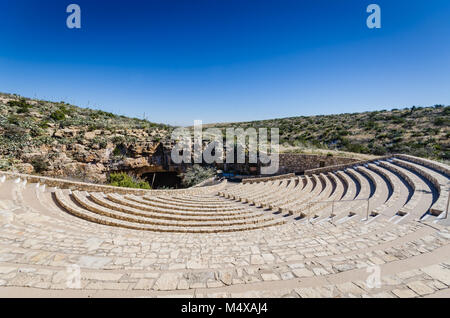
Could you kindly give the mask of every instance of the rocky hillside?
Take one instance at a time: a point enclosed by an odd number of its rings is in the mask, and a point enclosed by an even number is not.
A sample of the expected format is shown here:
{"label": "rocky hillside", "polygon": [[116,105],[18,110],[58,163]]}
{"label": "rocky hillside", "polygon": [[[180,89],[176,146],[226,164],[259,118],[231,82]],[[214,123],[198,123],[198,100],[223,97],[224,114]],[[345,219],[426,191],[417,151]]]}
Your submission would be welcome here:
{"label": "rocky hillside", "polygon": [[243,128],[276,127],[280,128],[280,141],[283,149],[301,152],[305,149],[325,149],[338,150],[364,154],[381,155],[392,153],[401,153],[445,161],[450,160],[450,106],[437,105],[432,107],[417,107],[360,113],[287,118],[237,123],[232,123],[208,125],[221,128],[232,127],[238,125]]}
{"label": "rocky hillside", "polygon": [[[103,111],[77,107],[63,102],[58,103],[24,98],[8,94],[0,94],[0,170],[10,170],[101,183],[106,183],[108,172],[115,170],[127,170],[147,167],[152,164],[151,158],[160,143],[170,148],[170,137],[173,127],[144,120],[115,115]],[[224,128],[229,127],[280,127],[281,150],[285,152],[305,152],[318,151],[329,155],[360,156],[382,155],[390,153],[402,153],[446,161],[450,160],[450,107],[437,105],[433,107],[418,107],[361,113],[288,118],[259,121],[208,125]]]}
{"label": "rocky hillside", "polygon": [[106,173],[112,166],[137,167],[147,164],[147,157],[152,154],[159,142],[167,140],[173,127],[161,124],[157,124],[144,120],[115,115],[103,111],[77,107],[63,102],[58,103],[22,98],[16,95],[0,94],[0,170],[16,170],[26,173],[38,173],[43,175],[61,177],[101,183],[106,181]]}

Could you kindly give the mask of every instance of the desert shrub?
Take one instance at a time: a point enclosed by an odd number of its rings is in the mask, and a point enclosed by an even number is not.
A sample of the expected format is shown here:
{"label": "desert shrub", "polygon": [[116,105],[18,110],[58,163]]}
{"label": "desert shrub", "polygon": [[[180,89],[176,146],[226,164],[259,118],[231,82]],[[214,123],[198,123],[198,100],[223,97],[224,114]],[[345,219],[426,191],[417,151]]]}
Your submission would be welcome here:
{"label": "desert shrub", "polygon": [[46,135],[42,135],[37,137],[34,139],[34,144],[37,146],[45,144],[51,144],[53,140],[50,136]]}
{"label": "desert shrub", "polygon": [[113,151],[112,154],[114,157],[121,157],[125,155],[127,151],[125,146],[121,144],[122,145],[116,145],[116,146]]}
{"label": "desert shrub", "polygon": [[39,173],[47,170],[48,168],[48,164],[47,160],[43,157],[37,157],[32,160],[31,164],[36,172]]}
{"label": "desert shrub", "polygon": [[28,104],[24,101],[21,101],[20,105],[18,105],[18,108],[17,113],[21,114],[25,113],[29,113],[31,107],[32,106]]}
{"label": "desert shrub", "polygon": [[[61,121],[65,119],[67,114],[69,116],[74,114],[75,110],[73,107],[69,107],[69,109],[66,105],[62,104],[63,105],[59,105],[57,110],[51,113],[50,118],[51,118],[56,121]],[[66,126],[68,126],[71,124],[67,124],[66,122]],[[78,120],[80,119],[82,118],[78,118]],[[76,118],[75,121],[77,120]]]}
{"label": "desert shrub", "polygon": [[123,136],[114,136],[111,140],[113,144],[118,145],[124,143],[126,140],[127,139]]}
{"label": "desert shrub", "polygon": [[100,149],[105,149],[107,146],[107,141],[103,139],[98,138],[100,139],[96,140],[96,143],[99,145]]}
{"label": "desert shrub", "polygon": [[24,100],[23,98],[18,101],[10,101],[9,100],[8,105],[14,107],[18,107],[17,112],[17,113],[21,114],[22,113],[28,113],[30,108],[31,108],[31,105],[28,104],[25,99]]}
{"label": "desert shrub", "polygon": [[398,116],[393,116],[392,119],[392,123],[397,124],[402,124],[406,123],[406,119],[403,118]]}
{"label": "desert shrub", "polygon": [[39,127],[43,129],[49,128],[48,127],[48,120],[41,120],[38,124]]}
{"label": "desert shrub", "polygon": [[386,155],[387,151],[386,148],[380,145],[377,144],[373,146],[371,152],[375,155]]}
{"label": "desert shrub", "polygon": [[61,110],[57,110],[53,112],[50,116],[50,118],[51,118],[56,121],[60,121],[65,119],[65,114]]}
{"label": "desert shrub", "polygon": [[346,151],[358,153],[368,153],[369,151],[368,147],[358,143],[353,143],[349,140],[344,138],[341,140],[342,146],[342,148]]}
{"label": "desert shrub", "polygon": [[6,159],[0,159],[0,170],[5,171],[7,171],[11,170],[12,166],[12,164],[10,160]]}
{"label": "desert shrub", "polygon": [[112,113],[99,110],[95,111],[94,111],[88,116],[92,119],[97,119],[102,117],[105,118],[116,118],[117,116]]}
{"label": "desert shrub", "polygon": [[182,179],[182,185],[186,187],[190,187],[200,183],[201,182],[214,176],[215,176],[216,172],[214,168],[206,168],[199,165],[192,165],[194,166],[188,168],[185,173],[181,173],[180,176]]}
{"label": "desert shrub", "polygon": [[38,137],[43,135],[44,134],[44,130],[42,129],[38,126],[33,126],[30,130],[30,135],[33,137]]}
{"label": "desert shrub", "polygon": [[4,137],[11,141],[21,142],[25,141],[27,137],[26,130],[26,129],[16,125],[5,125],[3,128],[3,137]]}
{"label": "desert shrub", "polygon": [[433,124],[437,126],[441,126],[445,124],[446,124],[447,120],[446,119],[442,117],[437,117],[439,118],[435,118],[433,123],[435,123]]}
{"label": "desert shrub", "polygon": [[110,174],[109,179],[110,185],[113,186],[130,188],[147,189],[151,189],[151,188],[148,182],[138,179],[135,178],[123,172],[121,173],[114,173]]}
{"label": "desert shrub", "polygon": [[19,125],[20,123],[20,117],[14,114],[10,115],[9,115],[7,119],[8,123],[14,125]]}

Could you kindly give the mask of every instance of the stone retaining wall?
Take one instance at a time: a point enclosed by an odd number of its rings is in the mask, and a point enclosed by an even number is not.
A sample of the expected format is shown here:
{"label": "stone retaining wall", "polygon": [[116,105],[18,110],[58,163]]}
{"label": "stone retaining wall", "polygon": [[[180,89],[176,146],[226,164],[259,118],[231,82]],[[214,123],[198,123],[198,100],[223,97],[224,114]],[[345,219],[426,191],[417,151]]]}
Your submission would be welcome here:
{"label": "stone retaining wall", "polygon": [[265,182],[271,180],[285,179],[295,177],[295,173],[288,173],[290,174],[286,174],[268,177],[254,178],[247,178],[242,180],[242,183],[252,183]]}
{"label": "stone retaining wall", "polygon": [[352,167],[356,165],[362,165],[374,162],[379,160],[383,160],[395,157],[397,155],[390,155],[388,156],[384,156],[369,160],[364,160],[360,161],[356,160],[353,162],[345,164],[341,164],[324,167],[322,168],[312,169],[305,171],[304,175],[309,175],[323,173],[337,171],[337,170],[341,170]]}
{"label": "stone retaining wall", "polygon": [[450,167],[442,163],[422,158],[415,157],[410,155],[396,154],[395,157],[408,161],[410,161],[418,164],[425,165],[450,177]]}
{"label": "stone retaining wall", "polygon": [[330,156],[322,155],[286,153],[282,153],[279,157],[279,174],[294,173],[303,173],[308,170],[337,165],[354,163],[359,161],[357,159],[342,157]]}
{"label": "stone retaining wall", "polygon": [[117,187],[105,185],[94,184],[67,180],[47,177],[22,174],[18,173],[0,171],[0,176],[5,176],[10,179],[19,178],[23,180],[27,180],[28,183],[37,183],[51,187],[55,187],[63,189],[67,189],[84,191],[95,192],[142,195],[165,195],[169,194],[171,195],[198,194],[214,192],[225,187],[227,181],[226,180],[216,185],[203,187],[182,189],[166,190],[150,190],[127,188]]}

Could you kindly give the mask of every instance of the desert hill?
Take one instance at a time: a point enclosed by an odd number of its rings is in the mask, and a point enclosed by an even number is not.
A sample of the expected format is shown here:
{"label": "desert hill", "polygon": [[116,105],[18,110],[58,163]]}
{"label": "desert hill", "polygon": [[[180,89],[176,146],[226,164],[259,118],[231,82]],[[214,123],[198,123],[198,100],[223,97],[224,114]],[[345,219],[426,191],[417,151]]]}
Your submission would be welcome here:
{"label": "desert hill", "polygon": [[238,126],[243,128],[278,127],[280,131],[280,138],[281,150],[293,152],[302,152],[314,149],[320,151],[337,150],[347,152],[374,155],[383,155],[395,153],[401,153],[444,161],[450,160],[450,106],[436,105],[431,107],[416,107],[359,113],[313,116],[305,116],[235,123],[220,123],[208,125],[210,127],[224,128]]}
{"label": "desert hill", "polygon": [[[9,170],[102,183],[107,182],[107,173],[119,167],[126,170],[149,166],[149,159],[161,143],[170,149],[170,135],[174,127],[141,119],[125,117],[102,111],[79,107],[62,102],[53,102],[26,98],[9,94],[0,94],[0,170]],[[284,152],[316,153],[361,158],[392,153],[401,153],[444,161],[450,160],[450,106],[437,105],[432,107],[417,107],[360,113],[287,118],[236,123],[223,123],[208,125],[222,128],[231,127],[280,127],[280,149]]]}

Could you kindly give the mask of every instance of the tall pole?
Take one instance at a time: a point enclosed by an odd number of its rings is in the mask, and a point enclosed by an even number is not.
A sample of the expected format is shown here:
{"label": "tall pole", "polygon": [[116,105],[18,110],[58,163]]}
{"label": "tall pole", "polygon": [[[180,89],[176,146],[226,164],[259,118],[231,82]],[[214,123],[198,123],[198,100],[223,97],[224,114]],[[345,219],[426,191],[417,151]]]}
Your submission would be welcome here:
{"label": "tall pole", "polygon": [[368,198],[367,201],[367,205],[366,218],[367,222],[369,219],[369,210],[370,198]]}
{"label": "tall pole", "polygon": [[450,186],[449,188],[449,192],[448,196],[447,205],[445,219],[449,218],[448,217],[449,208],[450,200]]}
{"label": "tall pole", "polygon": [[332,218],[334,215],[334,205],[335,201],[333,199],[332,204],[332,211],[330,217]]}
{"label": "tall pole", "polygon": [[151,187],[153,188],[154,180],[155,182],[156,173],[156,171],[153,176],[152,181]]}

